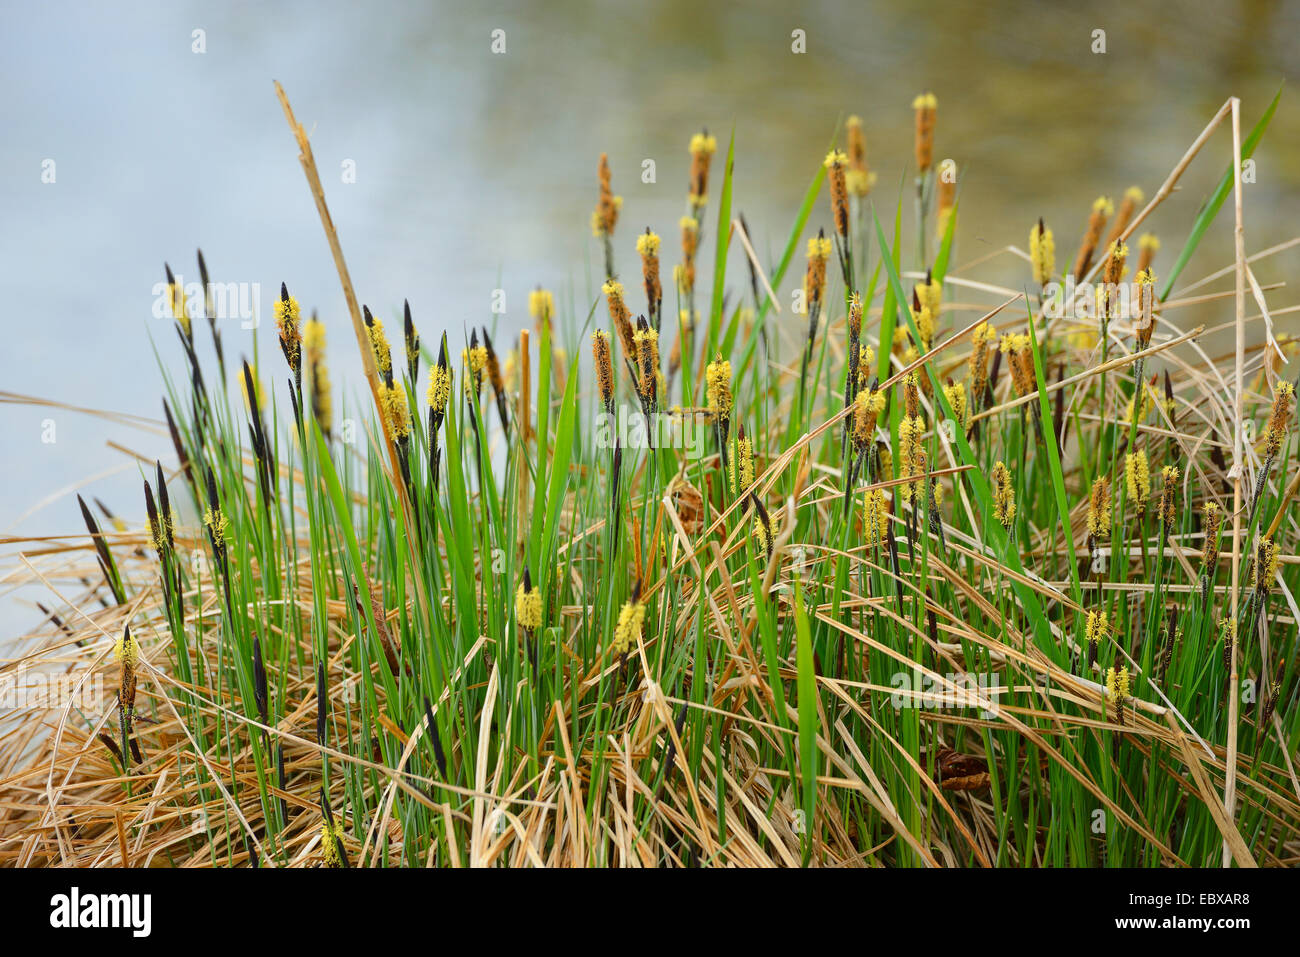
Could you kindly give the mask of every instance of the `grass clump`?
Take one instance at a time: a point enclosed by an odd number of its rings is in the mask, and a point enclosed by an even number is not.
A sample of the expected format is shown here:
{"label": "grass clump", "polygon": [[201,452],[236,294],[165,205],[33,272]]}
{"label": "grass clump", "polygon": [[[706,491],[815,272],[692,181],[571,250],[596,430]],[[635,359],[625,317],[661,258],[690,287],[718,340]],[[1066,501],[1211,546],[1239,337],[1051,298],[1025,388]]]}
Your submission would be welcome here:
{"label": "grass clump", "polygon": [[[921,94],[915,112],[915,246],[906,254],[902,197],[881,223],[859,119],[820,162],[777,262],[763,265],[733,204],[734,139],[718,175],[712,134],[694,135],[679,259],[665,288],[653,225],[629,236],[643,267],[639,291],[614,277],[617,221],[630,220],[602,154],[592,228],[605,268],[600,284],[568,303],[539,288],[529,299],[534,325],[502,353],[503,329],[472,329],[458,351],[440,334],[436,356],[407,304],[396,358],[381,317],[356,301],[304,134],[285,103],[339,268],[372,396],[352,437],[336,421],[323,324],[282,287],[275,311],[281,358],[260,357],[205,369],[181,295],[176,321],[189,366],[164,380],[171,467],[152,461],[142,488],[149,528],[104,530],[84,507],[90,542],[23,554],[23,563],[59,600],[26,657],[108,684],[100,707],[28,710],[4,727],[0,861],[24,865],[502,866],[506,865],[1129,866],[1297,864],[1295,565],[1293,387],[1280,375],[1293,346],[1241,311],[1219,323],[1252,336],[1216,358],[1181,321],[1190,299],[1154,293],[1157,241],[1142,238],[1137,311],[1110,297],[1126,275],[1127,237],[1160,205],[1199,144],[1144,209],[1140,190],[1092,204],[1071,273],[1111,280],[1083,324],[1051,308],[1058,271],[1054,234],[1033,211],[1008,211],[1029,226],[1029,252],[1008,246],[1025,290],[970,279],[956,258],[957,189],[933,163],[938,100]],[[806,249],[801,315],[781,316],[774,294]],[[1220,189],[1193,226],[1175,269],[1179,272],[1229,192]],[[717,247],[710,291],[696,261],[710,228]],[[601,430],[601,416],[626,417],[627,430]],[[1232,291],[1197,297],[1223,309]],[[592,367],[570,361],[591,341]]]}

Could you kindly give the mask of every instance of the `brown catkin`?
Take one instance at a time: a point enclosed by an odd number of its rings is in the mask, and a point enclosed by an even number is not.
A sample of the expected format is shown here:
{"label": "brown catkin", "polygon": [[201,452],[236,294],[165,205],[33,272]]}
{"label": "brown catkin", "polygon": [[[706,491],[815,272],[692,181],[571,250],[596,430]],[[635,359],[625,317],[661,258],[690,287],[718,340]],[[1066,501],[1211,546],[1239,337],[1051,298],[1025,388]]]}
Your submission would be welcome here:
{"label": "brown catkin", "polygon": [[1074,276],[1076,283],[1082,281],[1083,276],[1087,273],[1107,220],[1113,211],[1113,205],[1108,197],[1102,196],[1094,201],[1074,269]]}

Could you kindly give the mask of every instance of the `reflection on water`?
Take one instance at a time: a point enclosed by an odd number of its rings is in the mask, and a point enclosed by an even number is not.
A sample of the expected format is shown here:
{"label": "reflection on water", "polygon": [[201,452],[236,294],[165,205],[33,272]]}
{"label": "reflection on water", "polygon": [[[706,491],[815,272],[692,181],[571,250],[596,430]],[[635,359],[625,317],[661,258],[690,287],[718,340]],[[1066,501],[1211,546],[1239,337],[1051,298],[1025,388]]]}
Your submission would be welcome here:
{"label": "reflection on water", "polygon": [[[3,121],[0,256],[10,319],[0,381],[9,390],[151,416],[159,414],[159,381],[147,334],[169,364],[180,359],[171,331],[148,315],[164,258],[192,277],[194,247],[201,244],[216,278],[276,289],[283,279],[307,308],[319,308],[332,336],[336,383],[359,381],[342,295],[270,81],[283,81],[309,131],[359,295],[381,315],[392,315],[408,297],[427,340],[488,320],[491,290],[505,289],[507,330],[525,321],[527,289],[542,281],[585,315],[599,258],[588,231],[597,155],[607,150],[624,206],[617,253],[621,272],[635,272],[634,233],[649,224],[664,235],[667,266],[685,195],[688,135],[702,126],[737,139],[736,196],[762,258],[776,258],[802,194],[838,123],[850,112],[864,117],[879,201],[891,209],[911,153],[909,100],[926,87],[939,97],[937,156],[954,158],[962,171],[958,258],[971,259],[1024,239],[1033,217],[1044,215],[1068,248],[1093,197],[1137,183],[1151,193],[1228,94],[1240,95],[1250,124],[1284,78],[1296,78],[1297,3],[1267,2],[1168,4],[1105,1],[1080,8],[990,1],[919,15],[913,3],[820,4],[792,13],[784,3],[615,5],[573,1],[540,5],[447,4],[373,8],[339,4],[108,6],[52,3],[9,11],[0,50]],[[116,441],[149,457],[168,452],[163,438],[75,414],[1,406],[0,419],[14,462],[0,499],[0,530],[57,489],[100,475],[88,488],[127,517],[140,519],[138,467],[105,444]],[[1284,98],[1246,198],[1251,252],[1289,237],[1300,168],[1295,151],[1300,113]],[[1179,195],[1151,223],[1156,232],[1182,233],[1227,160],[1228,136],[1219,134],[1211,161],[1191,167]],[[65,495],[20,523],[23,532],[79,530],[75,501]],[[1210,237],[1189,278],[1222,265],[1230,249],[1227,228]],[[1280,279],[1299,264],[1294,251],[1260,267],[1261,282]],[[1019,285],[1015,263],[993,260],[978,273]],[[228,354],[250,352],[252,335],[231,325],[225,332]],[[0,597],[0,622],[29,622],[31,613]],[[806,31],[807,53],[791,53],[793,30]],[[57,441],[41,443],[43,420],[53,418]],[[505,30],[505,54],[489,49],[495,29]],[[45,159],[55,160],[56,182],[40,181]],[[1098,29],[1106,31],[1106,53],[1091,52]],[[644,160],[655,162],[655,182],[642,182]],[[706,241],[700,272],[708,276],[711,243]],[[357,181],[341,181],[350,160]],[[193,52],[198,29],[206,51]]]}

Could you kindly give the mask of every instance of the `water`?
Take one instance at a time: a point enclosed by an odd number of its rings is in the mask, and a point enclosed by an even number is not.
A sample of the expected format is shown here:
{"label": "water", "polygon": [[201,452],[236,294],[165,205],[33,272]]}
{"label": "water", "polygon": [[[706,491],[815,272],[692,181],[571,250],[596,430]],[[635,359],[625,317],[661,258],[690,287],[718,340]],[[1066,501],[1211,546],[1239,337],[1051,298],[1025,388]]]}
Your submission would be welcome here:
{"label": "water", "polygon": [[[597,155],[606,150],[625,203],[618,238],[620,272],[635,276],[633,233],[650,224],[665,237],[665,269],[676,259],[676,223],[683,210],[689,135],[702,126],[737,142],[736,197],[764,260],[774,259],[837,122],[854,111],[863,117],[880,200],[890,215],[911,149],[910,98],[927,87],[940,97],[936,156],[954,158],[962,171],[958,255],[967,260],[1024,238],[1034,216],[1055,224],[1062,256],[1070,255],[1090,200],[1136,183],[1151,193],[1228,95],[1240,95],[1251,124],[1284,79],[1296,80],[1300,4],[1097,2],[1084,9],[989,1],[920,15],[912,3],[815,4],[792,14],[786,4],[602,3],[386,5],[76,4],[11,5],[0,41],[0,271],[7,314],[0,389],[158,419],[161,386],[150,337],[172,370],[182,362],[171,326],[150,316],[163,261],[195,279],[194,248],[202,245],[215,280],[260,284],[266,306],[282,281],[327,323],[335,385],[355,388],[361,373],[339,283],[271,82],[280,79],[308,129],[359,297],[390,321],[408,297],[426,341],[446,329],[455,344],[470,323],[488,322],[492,289],[506,290],[505,330],[526,322],[527,290],[541,282],[585,312],[600,254],[589,234]],[[78,533],[82,528],[71,488],[81,487],[133,522],[143,519],[139,467],[108,442],[167,460],[171,444],[160,434],[67,411],[0,405],[0,434],[10,455],[0,496],[0,535]],[[1293,236],[1300,113],[1286,93],[1247,193],[1248,252]],[[1199,203],[1227,163],[1230,142],[1225,128],[1151,225],[1165,235],[1184,234]],[[45,590],[0,585],[0,634],[20,633],[39,619],[31,603]],[[1232,247],[1226,219],[1186,275],[1192,278],[1224,265]],[[1294,249],[1257,270],[1265,283],[1296,273]],[[225,323],[227,355],[251,354],[253,334]],[[995,260],[979,276],[1020,285],[1021,268]],[[263,331],[264,376],[284,378],[272,336]],[[700,272],[708,277],[715,224],[709,221]],[[794,29],[806,31],[807,53],[790,52]],[[506,54],[490,52],[494,29],[505,30]],[[1107,53],[1090,52],[1096,29],[1106,30]],[[640,181],[646,159],[656,163],[656,183]],[[55,183],[41,182],[46,159],[55,161]],[[355,162],[356,183],[341,182],[347,160]],[[194,30],[204,30],[205,53],[193,52]],[[15,546],[6,545],[3,571],[13,569]],[[800,271],[797,265],[780,293],[786,299]],[[813,223],[829,220],[823,200]]]}

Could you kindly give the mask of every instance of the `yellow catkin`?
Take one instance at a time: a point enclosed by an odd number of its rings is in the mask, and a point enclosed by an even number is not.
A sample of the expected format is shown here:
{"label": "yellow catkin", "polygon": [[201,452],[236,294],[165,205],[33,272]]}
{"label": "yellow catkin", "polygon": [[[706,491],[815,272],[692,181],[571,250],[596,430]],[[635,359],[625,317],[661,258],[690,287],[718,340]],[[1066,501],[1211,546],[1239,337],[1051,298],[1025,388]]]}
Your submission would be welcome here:
{"label": "yellow catkin", "polygon": [[1108,699],[1114,702],[1118,710],[1130,695],[1130,675],[1128,667],[1124,665],[1117,669],[1113,666],[1107,669],[1106,676],[1106,690]]}
{"label": "yellow catkin", "polygon": [[229,522],[228,518],[219,509],[215,511],[211,508],[206,508],[203,517],[203,523],[207,528],[216,548],[220,549],[225,544],[227,527]]}
{"label": "yellow catkin", "polygon": [[371,316],[367,326],[367,330],[370,340],[374,359],[381,376],[386,377],[391,374],[391,350],[381,319]]}
{"label": "yellow catkin", "polygon": [[1106,222],[1114,211],[1113,203],[1107,196],[1100,196],[1093,202],[1088,222],[1075,265],[1074,276],[1076,282],[1081,282],[1083,277],[1087,273]]}
{"label": "yellow catkin", "polygon": [[312,408],[316,419],[323,433],[329,435],[332,424],[332,389],[325,354],[325,333],[324,324],[313,317],[303,326],[303,345],[309,366]]}
{"label": "yellow catkin", "polygon": [[1120,241],[1108,245],[1106,258],[1102,273],[1102,281],[1097,287],[1096,291],[1099,317],[1114,318],[1118,315],[1119,298],[1118,293],[1118,286],[1122,278],[1128,254],[1128,246]]}
{"label": "yellow catkin", "polygon": [[1283,381],[1277,384],[1266,430],[1265,447],[1265,457],[1271,460],[1276,457],[1284,444],[1291,412],[1291,402],[1294,396],[1294,387],[1291,383]]}
{"label": "yellow catkin", "polygon": [[1055,245],[1052,231],[1046,228],[1041,218],[1030,231],[1030,253],[1035,284],[1042,286],[1051,281],[1055,271]]}
{"label": "yellow catkin", "polygon": [[846,184],[849,191],[853,196],[862,197],[868,195],[876,180],[876,175],[869,170],[866,157],[867,145],[860,118],[855,115],[849,117],[846,123],[847,143],[847,151],[849,163],[849,169],[846,176]]}
{"label": "yellow catkin", "polygon": [[598,168],[599,196],[598,203],[592,217],[592,225],[593,235],[598,238],[610,237],[614,231],[622,204],[622,197],[613,195],[611,184],[611,175],[607,154],[601,153]]}
{"label": "yellow catkin", "polygon": [[924,474],[927,462],[922,440],[925,428],[924,419],[919,416],[907,415],[900,421],[899,430],[900,460],[901,477],[915,479],[899,486],[899,496],[903,502],[909,502],[920,493],[920,476]]}
{"label": "yellow catkin", "polygon": [[994,516],[1005,528],[1010,529],[1013,523],[1016,512],[1016,507],[1014,485],[1010,471],[1003,461],[999,460],[995,464],[992,471],[994,502]]}
{"label": "yellow catkin", "polygon": [[876,354],[872,347],[864,343],[860,346],[858,370],[858,387],[859,391],[867,387],[875,371]]}
{"label": "yellow catkin", "polygon": [[331,824],[326,822],[321,825],[321,846],[324,867],[335,868],[341,867],[343,862],[342,841],[344,829],[341,823]]}
{"label": "yellow catkin", "polygon": [[1095,645],[1105,640],[1110,634],[1107,614],[1105,610],[1094,610],[1087,613],[1085,633],[1087,642],[1091,645]]}
{"label": "yellow catkin", "polygon": [[969,408],[964,383],[957,382],[943,386],[943,393],[952,409],[958,428],[965,430],[969,420]]}
{"label": "yellow catkin", "polygon": [[438,415],[445,414],[450,392],[451,382],[450,369],[439,365],[434,365],[430,370],[427,400],[430,407]]}
{"label": "yellow catkin", "polygon": [[848,191],[846,181],[848,158],[843,151],[833,150],[827,154],[824,161],[832,206],[832,212],[836,232],[842,238],[847,238],[849,225]]}
{"label": "yellow catkin", "polygon": [[657,332],[642,321],[634,335],[634,342],[640,376],[640,392],[644,400],[649,401],[657,397],[660,360]]}
{"label": "yellow catkin", "polygon": [[130,636],[129,631],[124,630],[123,634],[116,639],[113,649],[114,660],[123,664],[128,667],[135,667],[138,663],[139,650],[137,642]]}
{"label": "yellow catkin", "polygon": [[699,237],[699,223],[696,218],[684,215],[679,222],[681,233],[682,262],[675,270],[676,283],[684,298],[688,298],[693,292],[695,284],[695,256],[698,249]]}
{"label": "yellow catkin", "polygon": [[661,243],[660,237],[648,229],[638,237],[636,247],[642,262],[643,282],[650,310],[657,310],[662,297],[662,290],[660,278],[659,252]]}
{"label": "yellow catkin", "polygon": [[869,547],[881,546],[887,541],[890,519],[888,502],[882,489],[870,488],[865,492],[863,525],[865,545]]}
{"label": "yellow catkin", "polygon": [[996,330],[986,322],[976,326],[972,333],[972,348],[968,361],[968,379],[971,385],[969,397],[977,403],[981,401],[987,388],[988,382],[990,354],[989,345],[997,339]]}
{"label": "yellow catkin", "polygon": [[625,603],[620,611],[610,649],[616,656],[626,654],[636,646],[642,637],[646,608],[644,602],[630,600]]}
{"label": "yellow catkin", "polygon": [[731,413],[734,402],[731,387],[732,368],[730,362],[719,355],[714,361],[709,363],[706,369],[706,397],[710,411],[720,418],[727,418]]}
{"label": "yellow catkin", "polygon": [[1149,267],[1139,270],[1134,281],[1134,288],[1136,295],[1133,320],[1139,348],[1146,349],[1154,332],[1155,278]]}
{"label": "yellow catkin", "polygon": [[743,495],[753,485],[755,478],[755,465],[752,444],[742,425],[738,430],[734,449],[729,468],[730,487],[733,495]]}
{"label": "yellow catkin", "polygon": [[1173,529],[1176,520],[1175,501],[1178,480],[1180,476],[1180,470],[1174,466],[1164,466],[1161,471],[1161,494],[1158,512],[1158,517],[1164,525],[1166,530]]}
{"label": "yellow catkin", "polygon": [[275,304],[275,315],[281,346],[291,369],[298,370],[300,361],[302,344],[302,335],[299,322],[300,318],[300,309],[297,299],[285,293]]}
{"label": "yellow catkin", "polygon": [[462,351],[462,364],[465,376],[471,387],[476,393],[481,386],[483,373],[487,365],[487,351],[485,347],[476,344],[476,339],[472,337],[471,346]]}
{"label": "yellow catkin", "polygon": [[885,407],[886,403],[884,391],[865,389],[854,399],[853,441],[859,452],[865,451],[874,436],[878,417]]}
{"label": "yellow catkin", "polygon": [[535,630],[540,627],[542,619],[542,602],[539,588],[527,588],[522,583],[517,587],[515,604],[516,610],[516,618],[520,626],[530,630]]}
{"label": "yellow catkin", "polygon": [[1142,203],[1144,199],[1143,190],[1133,185],[1125,193],[1122,199],[1107,239],[1107,246],[1117,241],[1128,225],[1136,211],[1138,205]]}
{"label": "yellow catkin", "polygon": [[1262,593],[1267,593],[1275,582],[1279,565],[1278,547],[1270,535],[1261,539],[1257,545],[1252,584]]}
{"label": "yellow catkin", "polygon": [[947,165],[943,170],[938,178],[937,195],[936,235],[942,240],[948,233],[950,221],[955,208],[957,181],[957,168],[955,163],[947,160]]}
{"label": "yellow catkin", "polygon": [[1160,241],[1154,234],[1145,233],[1138,240],[1139,253],[1137,267],[1139,272],[1150,268],[1154,255],[1160,248]]}
{"label": "yellow catkin", "polygon": [[1222,520],[1222,510],[1216,502],[1206,502],[1203,509],[1203,518],[1204,540],[1202,555],[1202,570],[1205,575],[1213,575],[1219,556],[1219,536]]}
{"label": "yellow catkin", "polygon": [[760,554],[770,559],[773,546],[773,529],[770,517],[764,520],[764,515],[760,513],[755,516],[753,524],[753,536]]}
{"label": "yellow catkin", "polygon": [[923,175],[932,167],[934,133],[937,111],[937,99],[933,93],[926,92],[915,97],[912,104],[915,116],[914,155],[919,174]]}
{"label": "yellow catkin", "polygon": [[411,426],[409,408],[405,388],[399,385],[389,386],[380,384],[380,397],[384,414],[392,437],[396,440],[400,440],[409,435]]}
{"label": "yellow catkin", "polygon": [[1133,453],[1125,453],[1125,476],[1127,495],[1139,514],[1144,513],[1150,496],[1151,489],[1148,458],[1145,451],[1139,450]]}
{"label": "yellow catkin", "polygon": [[169,281],[166,288],[169,307],[173,317],[181,327],[187,339],[192,339],[192,329],[191,320],[183,286],[179,281],[175,281],[169,268],[167,272]]}
{"label": "yellow catkin", "polygon": [[819,304],[824,294],[826,282],[826,268],[827,260],[832,252],[831,241],[822,235],[808,239],[807,250],[807,266],[804,283],[804,308],[810,312],[814,304]]}
{"label": "yellow catkin", "polygon": [[609,335],[601,330],[596,330],[592,335],[592,345],[594,368],[601,399],[607,410],[612,411],[612,406],[614,394],[614,379]]}
{"label": "yellow catkin", "polygon": [[1091,538],[1095,541],[1109,541],[1111,528],[1111,500],[1109,479],[1103,476],[1096,479],[1092,484],[1087,513],[1087,529]]}
{"label": "yellow catkin", "polygon": [[1033,365],[1032,346],[1028,334],[1008,334],[1001,336],[1000,351],[1007,356],[1013,385],[1018,396],[1025,396],[1036,389],[1036,380]]}
{"label": "yellow catkin", "polygon": [[549,330],[551,326],[551,321],[555,313],[555,306],[553,294],[548,290],[539,287],[531,292],[529,296],[529,309],[531,317],[535,320],[538,330],[545,328]]}
{"label": "yellow catkin", "polygon": [[705,130],[692,136],[688,147],[691,158],[691,166],[689,178],[690,186],[688,201],[694,208],[706,205],[709,173],[712,157],[717,147],[716,138]]}

